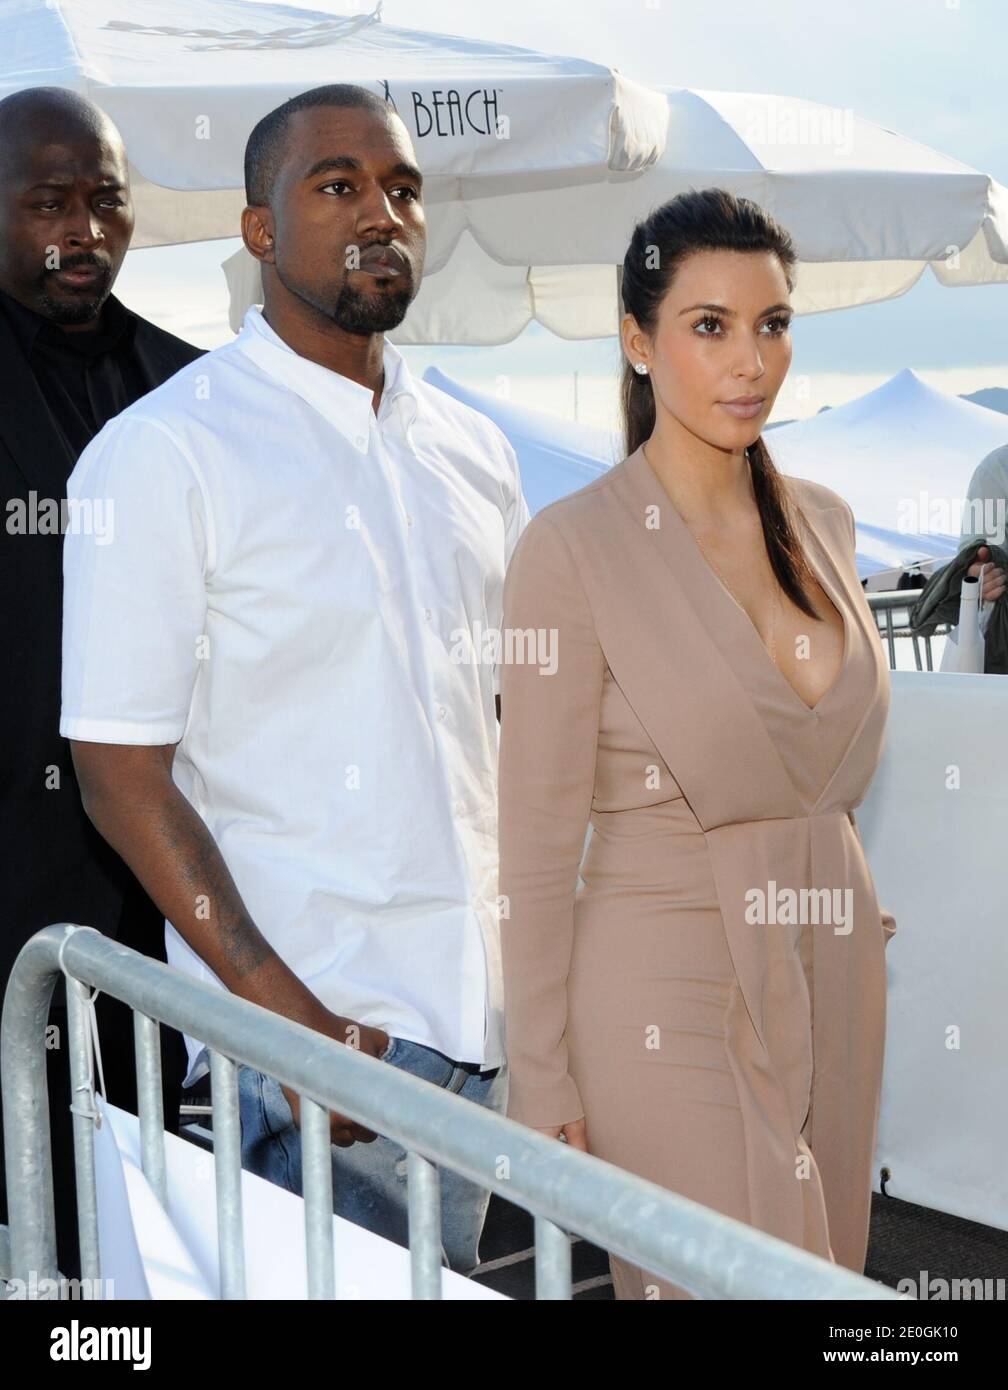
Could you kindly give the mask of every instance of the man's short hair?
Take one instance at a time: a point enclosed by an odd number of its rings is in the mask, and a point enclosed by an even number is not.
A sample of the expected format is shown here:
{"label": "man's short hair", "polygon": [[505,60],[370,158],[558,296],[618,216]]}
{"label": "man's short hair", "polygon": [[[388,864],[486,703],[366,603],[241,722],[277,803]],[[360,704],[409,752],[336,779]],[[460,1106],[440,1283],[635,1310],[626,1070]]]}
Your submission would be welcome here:
{"label": "man's short hair", "polygon": [[247,203],[252,206],[269,205],[277,174],[284,158],[287,130],[291,117],[299,111],[315,107],[356,108],[368,109],[384,117],[394,112],[394,106],[368,89],[352,84],[331,84],[306,91],[290,99],[263,117],[252,130],[246,146],[244,161],[244,178]]}

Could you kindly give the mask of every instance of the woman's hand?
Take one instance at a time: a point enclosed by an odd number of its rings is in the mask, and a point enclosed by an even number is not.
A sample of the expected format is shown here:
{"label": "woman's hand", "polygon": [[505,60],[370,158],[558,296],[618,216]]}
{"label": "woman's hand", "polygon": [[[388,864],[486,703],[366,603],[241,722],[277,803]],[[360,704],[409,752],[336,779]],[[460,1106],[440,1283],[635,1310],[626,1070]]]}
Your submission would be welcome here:
{"label": "woman's hand", "polygon": [[568,1145],[587,1153],[588,1151],[586,1135],[586,1119],[583,1117],[575,1121],[567,1123],[561,1126],[545,1127],[537,1127],[537,1131],[547,1137],[557,1139],[564,1137]]}
{"label": "woman's hand", "polygon": [[1004,570],[990,564],[990,550],[985,544],[977,551],[977,561],[968,568],[966,574],[972,577],[979,577],[981,566],[986,564],[981,595],[982,602],[992,602],[1004,595],[1006,588],[1006,579]]}

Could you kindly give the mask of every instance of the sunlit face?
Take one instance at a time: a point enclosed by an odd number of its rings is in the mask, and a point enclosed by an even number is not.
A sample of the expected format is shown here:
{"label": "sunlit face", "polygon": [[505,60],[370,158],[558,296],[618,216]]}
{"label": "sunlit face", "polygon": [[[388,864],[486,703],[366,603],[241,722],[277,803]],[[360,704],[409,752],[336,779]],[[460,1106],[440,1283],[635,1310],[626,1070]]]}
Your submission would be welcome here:
{"label": "sunlit face", "polygon": [[754,443],[761,433],[792,361],[789,293],[782,265],[773,253],[706,251],[693,254],[681,264],[662,302],[653,339],[640,330],[630,315],[623,320],[623,345],[630,363],[643,361],[649,370],[659,421],[663,411],[698,438],[719,449],[737,453]]}
{"label": "sunlit face", "polygon": [[271,258],[283,287],[351,333],[366,334],[385,332],[399,325],[419,289],[426,247],[426,228],[422,200],[422,180],[405,126],[397,115],[379,116],[368,109],[316,107],[297,112],[291,119],[284,162],[276,182],[271,211],[275,235]]}

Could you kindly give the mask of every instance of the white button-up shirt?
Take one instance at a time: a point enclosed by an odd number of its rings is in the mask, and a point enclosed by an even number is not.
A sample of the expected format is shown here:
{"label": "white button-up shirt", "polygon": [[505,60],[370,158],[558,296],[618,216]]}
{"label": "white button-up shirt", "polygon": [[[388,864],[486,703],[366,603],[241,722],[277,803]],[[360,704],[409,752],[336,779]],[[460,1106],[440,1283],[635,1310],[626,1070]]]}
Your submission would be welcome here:
{"label": "white button-up shirt", "polygon": [[[107,424],[80,457],[69,483],[70,513],[65,550],[62,735],[83,741],[177,746],[172,777],[209,827],[253,919],[279,955],[330,1010],[491,1070],[503,1061],[502,995],[498,941],[496,647],[485,635],[500,631],[504,570],[528,516],[515,455],[501,432],[485,417],[411,375],[400,352],[384,343],[385,382],[376,418],[370,390],[293,352],[252,308],[237,339],[196,361]],[[202,960],[167,923],[168,961],[187,973],[220,984]],[[191,1082],[206,1070],[198,1042],[188,1038]]]}

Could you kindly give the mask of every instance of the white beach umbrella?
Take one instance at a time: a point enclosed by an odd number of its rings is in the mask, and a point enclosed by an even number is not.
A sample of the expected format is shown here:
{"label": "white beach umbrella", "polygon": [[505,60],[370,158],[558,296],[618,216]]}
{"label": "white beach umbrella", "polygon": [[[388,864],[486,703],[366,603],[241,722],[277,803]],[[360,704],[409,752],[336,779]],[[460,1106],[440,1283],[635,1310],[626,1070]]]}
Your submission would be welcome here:
{"label": "white beach umbrella", "polygon": [[351,82],[392,100],[412,136],[425,178],[425,202],[433,214],[428,269],[444,264],[466,225],[465,208],[483,189],[526,191],[560,177],[570,180],[644,168],[662,153],[668,113],[663,96],[597,64],[518,48],[391,27],[381,22],[380,11],[343,14],[231,0],[7,0],[0,11],[0,96],[32,86],[53,85],[79,90],[108,112],[123,134],[130,160],[137,219],[134,248],[236,236],[243,202],[243,154],[249,131],[262,116],[295,94],[328,83]]}
{"label": "white beach umbrella", "polygon": [[[6,0],[1,15],[0,94],[41,83],[72,87],[94,98],[119,124],[130,152],[138,217],[135,248],[236,236],[242,205],[242,155],[248,131],[261,115],[294,93],[331,81],[352,81],[390,95],[413,138],[424,174],[429,237],[424,281],[395,342],[492,344],[511,340],[532,320],[572,339],[612,335],[618,327],[618,266],[635,220],[683,189],[720,185],[758,200],[793,233],[801,256],[794,308],[805,314],[881,300],[905,293],[928,267],[947,286],[1008,282],[1008,191],[989,176],[842,109],[776,95],[645,88],[602,66],[516,48],[391,28],[375,13],[341,15],[230,0]],[[227,263],[233,328],[260,294],[256,263],[242,250]]]}
{"label": "white beach umbrella", "polygon": [[756,200],[793,234],[801,258],[793,302],[797,313],[819,312],[893,298],[908,291],[928,267],[946,287],[1008,282],[1008,190],[985,174],[846,110],[781,96],[665,88],[670,123],[664,154],[651,168],[635,173],[608,172],[599,180],[535,191],[488,193],[466,209],[467,226],[446,266],[426,278],[396,341],[488,344],[509,340],[533,319],[570,340],[615,334],[619,309],[617,272],[636,221],[681,191],[717,185]]}

